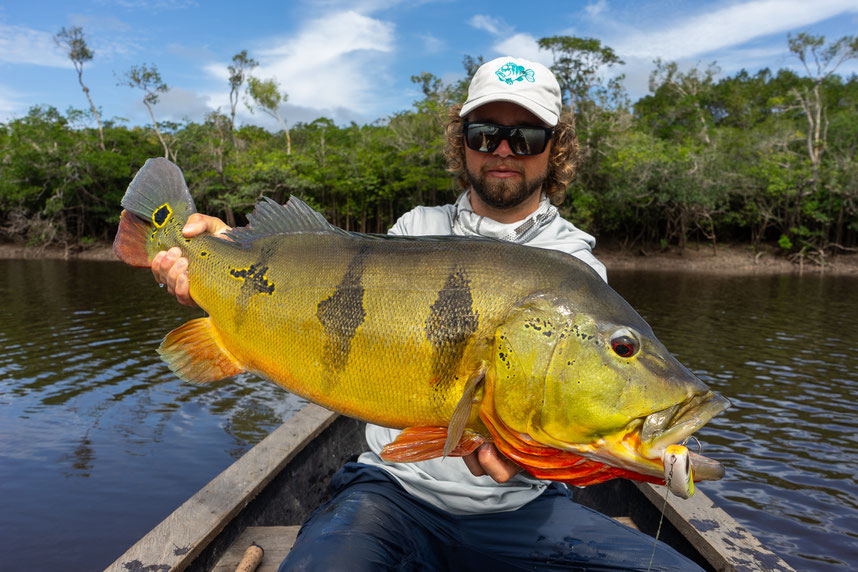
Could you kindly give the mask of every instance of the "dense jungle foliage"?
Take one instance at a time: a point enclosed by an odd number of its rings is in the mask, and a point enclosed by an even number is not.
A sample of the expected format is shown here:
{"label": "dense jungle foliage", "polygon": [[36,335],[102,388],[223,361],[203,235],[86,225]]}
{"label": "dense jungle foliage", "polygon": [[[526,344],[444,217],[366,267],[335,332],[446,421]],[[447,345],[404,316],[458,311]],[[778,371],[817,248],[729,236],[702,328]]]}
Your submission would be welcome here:
{"label": "dense jungle foliage", "polygon": [[[806,73],[765,70],[720,78],[716,64],[681,72],[675,63],[658,61],[651,77],[649,94],[632,105],[621,86],[622,78],[605,82],[600,71],[623,62],[597,40],[566,37],[543,38],[539,46],[551,51],[567,103],[574,111],[580,144],[579,170],[560,212],[601,239],[611,239],[628,246],[684,246],[690,241],[707,241],[714,249],[722,240],[777,244],[785,254],[821,259],[824,255],[855,249],[858,236],[858,78],[837,75],[837,66],[858,54],[858,42],[853,37],[826,44],[823,38],[801,34],[788,37],[789,46]],[[407,110],[369,125],[338,125],[326,118],[287,128],[277,109],[286,96],[274,81],[252,78],[253,60],[241,51],[230,68],[231,111],[210,113],[203,122],[156,122],[157,94],[168,89],[155,68],[134,68],[126,75],[128,86],[141,88],[154,123],[148,127],[130,127],[99,117],[94,103],[90,111],[34,106],[27,115],[0,125],[0,238],[38,245],[55,244],[78,246],[111,239],[118,220],[120,197],[136,171],[148,157],[167,156],[182,167],[199,210],[238,225],[262,194],[283,202],[293,193],[322,211],[335,225],[363,232],[384,232],[399,215],[416,205],[450,203],[458,192],[444,166],[442,129],[448,105],[465,100],[467,82],[482,60],[465,57],[465,80],[448,86],[428,72],[411,78],[422,87],[424,97]],[[276,134],[254,126],[233,127],[241,89],[249,96],[244,99],[277,119],[282,128]]]}

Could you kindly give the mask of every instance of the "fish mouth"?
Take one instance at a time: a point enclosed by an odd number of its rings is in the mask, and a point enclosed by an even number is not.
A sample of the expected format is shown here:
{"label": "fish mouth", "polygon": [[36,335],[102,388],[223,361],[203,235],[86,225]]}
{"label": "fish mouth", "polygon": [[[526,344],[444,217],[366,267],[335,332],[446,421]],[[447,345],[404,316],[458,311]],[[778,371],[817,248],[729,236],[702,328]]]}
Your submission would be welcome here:
{"label": "fish mouth", "polygon": [[[643,457],[661,463],[661,456],[667,446],[678,443],[683,443],[695,432],[715,416],[731,406],[729,400],[714,392],[708,391],[707,393],[695,395],[685,401],[650,414],[644,418],[638,434],[639,444],[638,451]],[[725,471],[723,465],[716,461],[695,453],[690,453],[695,480],[717,480],[723,477]]]}

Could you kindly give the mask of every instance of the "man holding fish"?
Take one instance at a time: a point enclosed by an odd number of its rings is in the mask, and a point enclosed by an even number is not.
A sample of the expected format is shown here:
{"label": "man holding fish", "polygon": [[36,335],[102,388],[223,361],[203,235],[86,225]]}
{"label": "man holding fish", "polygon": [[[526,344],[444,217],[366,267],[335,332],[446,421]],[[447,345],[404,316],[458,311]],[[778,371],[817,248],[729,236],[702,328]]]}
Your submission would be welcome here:
{"label": "man holding fish", "polygon": [[[281,570],[463,570],[578,569],[646,570],[654,549],[652,538],[573,502],[567,486],[530,475],[487,442],[460,459],[446,455],[417,462],[391,462],[398,454],[384,448],[399,438],[400,431],[368,423],[365,436],[371,449],[332,478],[333,498],[309,517]],[[587,263],[605,281],[605,268],[591,253],[596,240],[560,217],[554,205],[560,204],[575,172],[577,145],[573,123],[561,116],[561,90],[553,74],[542,64],[505,56],[481,65],[471,82],[466,103],[451,109],[445,155],[463,190],[455,204],[438,207],[418,207],[402,216],[388,232],[395,235],[449,235],[485,237],[567,253]],[[184,305],[194,305],[187,275],[188,261],[177,247],[157,254],[150,265],[157,279]],[[655,548],[651,570],[695,570],[697,566],[660,542]],[[186,237],[229,230],[220,219],[193,213],[182,231]],[[618,352],[635,349],[620,340]]]}

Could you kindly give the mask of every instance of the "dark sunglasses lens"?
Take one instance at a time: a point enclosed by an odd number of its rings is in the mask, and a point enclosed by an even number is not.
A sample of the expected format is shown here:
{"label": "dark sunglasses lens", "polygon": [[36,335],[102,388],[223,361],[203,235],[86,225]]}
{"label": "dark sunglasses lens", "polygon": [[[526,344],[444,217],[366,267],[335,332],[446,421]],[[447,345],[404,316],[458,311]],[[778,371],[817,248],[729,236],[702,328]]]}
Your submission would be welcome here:
{"label": "dark sunglasses lens", "polygon": [[469,124],[466,130],[466,139],[468,147],[474,150],[482,152],[491,152],[495,150],[500,142],[499,129],[495,126],[484,124]]}
{"label": "dark sunglasses lens", "polygon": [[544,151],[546,142],[545,131],[540,129],[522,128],[516,128],[511,130],[508,140],[510,147],[514,154],[519,155],[529,155],[538,154]]}
{"label": "dark sunglasses lens", "polygon": [[549,131],[540,128],[520,127],[511,128],[487,124],[474,123],[466,126],[465,136],[468,147],[474,150],[482,152],[493,152],[500,144],[502,140],[506,139],[513,153],[517,155],[534,155],[542,153],[547,145]]}

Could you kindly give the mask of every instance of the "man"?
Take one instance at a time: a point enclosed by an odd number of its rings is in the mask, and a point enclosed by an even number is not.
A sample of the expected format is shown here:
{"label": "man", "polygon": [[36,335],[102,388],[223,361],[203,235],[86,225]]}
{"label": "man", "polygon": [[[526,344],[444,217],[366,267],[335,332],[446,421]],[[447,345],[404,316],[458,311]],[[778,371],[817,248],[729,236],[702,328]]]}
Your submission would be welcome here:
{"label": "man", "polygon": [[[332,480],[333,498],[310,516],[281,570],[473,570],[576,569],[646,570],[653,554],[652,570],[693,570],[696,566],[665,546],[640,533],[573,502],[567,487],[531,477],[487,443],[465,458],[436,459],[415,463],[387,463],[378,456],[382,447],[395,439],[397,431],[369,424],[365,433],[371,450],[339,471]],[[541,64],[506,56],[481,65],[470,84],[467,102],[450,110],[445,154],[464,191],[453,206],[418,207],[402,216],[390,230],[389,234],[483,236],[540,247],[557,249],[582,259],[606,280],[605,267],[590,253],[596,240],[557,215],[557,208],[574,173],[577,144],[572,123],[561,120],[561,91],[552,73]],[[153,259],[153,273],[184,304],[194,304],[188,293],[187,263],[176,248]],[[227,228],[220,220],[194,214],[185,229],[186,237],[205,231],[216,233]]]}

